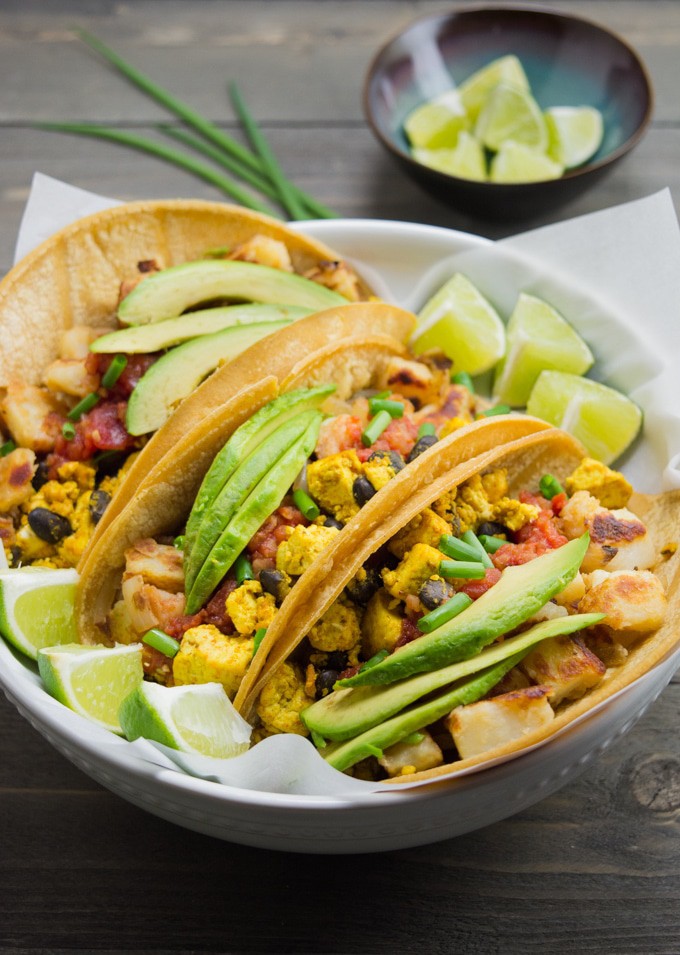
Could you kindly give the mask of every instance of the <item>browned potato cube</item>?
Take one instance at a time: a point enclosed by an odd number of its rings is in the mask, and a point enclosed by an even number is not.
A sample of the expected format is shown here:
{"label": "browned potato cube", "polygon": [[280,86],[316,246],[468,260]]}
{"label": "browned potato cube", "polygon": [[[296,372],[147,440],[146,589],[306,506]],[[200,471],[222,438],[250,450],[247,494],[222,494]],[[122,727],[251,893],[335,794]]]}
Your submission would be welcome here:
{"label": "browned potato cube", "polygon": [[544,686],[532,686],[455,708],[446,719],[446,725],[453,738],[461,759],[473,757],[490,751],[521,738],[549,724],[554,719],[554,712],[547,699],[551,688]]}
{"label": "browned potato cube", "polygon": [[544,640],[527,654],[519,666],[533,682],[549,687],[551,704],[556,707],[563,699],[575,699],[582,696],[591,687],[600,681],[606,670],[604,663],[587,648],[581,638],[565,635]]}

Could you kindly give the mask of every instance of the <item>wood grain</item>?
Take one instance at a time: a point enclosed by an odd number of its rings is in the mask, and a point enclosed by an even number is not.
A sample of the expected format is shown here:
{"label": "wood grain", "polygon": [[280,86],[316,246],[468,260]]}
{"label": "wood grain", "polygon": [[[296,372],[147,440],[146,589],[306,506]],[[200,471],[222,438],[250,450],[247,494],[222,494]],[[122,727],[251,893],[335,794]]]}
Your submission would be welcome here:
{"label": "wood grain", "polygon": [[[0,951],[28,955],[74,952],[347,952],[397,955],[420,949],[429,955],[558,952],[670,955],[680,953],[680,681],[678,676],[636,727],[572,784],[513,818],[456,840],[385,855],[301,857],[231,845],[178,828],[131,806],[90,780],[53,750],[3,697],[0,703]],[[581,14],[610,26],[636,47],[648,65],[656,90],[654,121],[644,142],[592,192],[551,216],[511,226],[473,221],[445,208],[403,177],[375,142],[362,119],[361,90],[364,73],[376,48],[411,18],[461,4],[388,0],[121,0],[2,0],[0,21],[0,270],[8,268],[32,173],[37,170],[118,199],[181,196],[220,198],[214,188],[166,165],[109,144],[37,131],[30,124],[40,119],[79,119],[109,123],[150,134],[166,114],[110,70],[75,37],[73,26],[84,26],[235,135],[239,135],[226,93],[226,80],[235,77],[288,173],[303,187],[345,216],[397,219],[449,226],[496,237],[670,188],[676,205],[680,197],[680,5],[674,0],[549,0],[545,5]]]}

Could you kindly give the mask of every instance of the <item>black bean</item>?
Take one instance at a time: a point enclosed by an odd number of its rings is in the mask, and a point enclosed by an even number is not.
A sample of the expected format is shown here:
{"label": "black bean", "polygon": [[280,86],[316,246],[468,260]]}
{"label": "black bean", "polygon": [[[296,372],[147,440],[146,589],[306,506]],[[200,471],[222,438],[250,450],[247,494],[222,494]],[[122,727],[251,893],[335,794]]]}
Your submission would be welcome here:
{"label": "black bean", "polygon": [[323,519],[324,521],[324,526],[328,527],[332,527],[340,530],[345,526],[340,522],[331,516],[325,515]]}
{"label": "black bean", "polygon": [[380,567],[363,567],[363,573],[359,573],[347,586],[347,591],[350,597],[354,602],[363,606],[367,604],[376,591],[382,586],[382,580],[380,572]]}
{"label": "black bean", "polygon": [[28,515],[28,523],[35,534],[42,540],[48,543],[55,544],[73,532],[70,522],[65,518],[46,508],[36,507]]}
{"label": "black bean", "polygon": [[368,461],[386,460],[390,467],[397,473],[406,465],[402,455],[395,451],[378,450],[373,452],[372,452],[368,459]]}
{"label": "black bean", "polygon": [[32,479],[32,486],[37,492],[49,479],[48,475],[49,467],[46,461],[44,460],[38,463],[37,467]]}
{"label": "black bean", "polygon": [[354,498],[357,504],[361,507],[376,494],[376,490],[369,480],[363,476],[359,476],[354,480],[352,488]]}
{"label": "black bean", "polygon": [[111,495],[101,489],[97,489],[92,492],[88,506],[89,513],[94,524],[98,523],[111,500]]}
{"label": "black bean", "polygon": [[260,572],[259,581],[264,591],[273,595],[278,602],[282,601],[285,596],[285,578],[283,573],[275,569],[264,569]]}
{"label": "black bean", "polygon": [[451,597],[453,593],[453,589],[446,581],[440,580],[432,579],[426,581],[421,587],[419,591],[418,596],[421,602],[428,610],[432,610],[439,606]]}
{"label": "black bean", "polygon": [[476,531],[477,536],[483,535],[501,537],[503,536],[509,538],[511,534],[510,529],[501,523],[492,521],[481,522]]}
{"label": "black bean", "polygon": [[318,672],[315,683],[315,688],[317,697],[323,697],[332,691],[333,687],[339,676],[339,671],[329,669]]}
{"label": "black bean", "polygon": [[336,670],[341,673],[348,665],[348,654],[344,651],[337,650],[328,652],[326,659],[326,669]]}
{"label": "black bean", "polygon": [[419,438],[407,457],[407,462],[410,463],[421,454],[435,444],[438,440],[435,435],[424,435]]}

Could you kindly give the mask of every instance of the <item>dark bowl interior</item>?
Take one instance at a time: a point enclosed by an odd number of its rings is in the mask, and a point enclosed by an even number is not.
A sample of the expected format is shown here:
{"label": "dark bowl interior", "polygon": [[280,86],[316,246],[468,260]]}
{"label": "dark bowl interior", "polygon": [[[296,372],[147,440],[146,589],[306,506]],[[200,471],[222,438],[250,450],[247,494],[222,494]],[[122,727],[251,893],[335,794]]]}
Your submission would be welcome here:
{"label": "dark bowl interior", "polygon": [[[448,14],[429,16],[416,20],[381,48],[370,65],[364,88],[364,110],[369,123],[381,143],[412,177],[437,197],[460,210],[486,218],[504,219],[530,217],[565,203],[591,185],[641,139],[652,115],[653,93],[647,71],[636,53],[621,39],[596,23],[537,7],[466,7]],[[417,105],[462,82],[491,61],[510,52],[519,57],[530,81],[532,93],[542,108],[561,105],[597,107],[604,117],[604,139],[596,155],[584,166],[566,173],[559,180],[506,185],[465,180],[427,168],[411,158],[403,129],[404,119]]]}

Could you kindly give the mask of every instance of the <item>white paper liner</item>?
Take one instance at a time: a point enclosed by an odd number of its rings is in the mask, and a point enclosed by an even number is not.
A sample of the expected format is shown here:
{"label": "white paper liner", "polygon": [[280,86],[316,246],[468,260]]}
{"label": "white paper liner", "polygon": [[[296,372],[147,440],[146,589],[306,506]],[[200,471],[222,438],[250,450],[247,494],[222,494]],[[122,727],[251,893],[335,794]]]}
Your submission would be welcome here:
{"label": "white paper liner", "polygon": [[[598,359],[592,375],[624,390],[644,409],[644,439],[629,453],[622,467],[637,489],[651,493],[680,486],[680,374],[674,363],[680,354],[680,231],[668,189],[655,195],[493,243],[479,239],[473,249],[442,257],[432,265],[432,248],[427,251],[420,281],[406,285],[399,259],[408,260],[411,274],[418,251],[399,242],[398,223],[368,221],[364,245],[343,249],[336,222],[304,223],[294,226],[323,240],[326,230],[335,230],[334,249],[348,257],[386,299],[414,311],[455,271],[463,271],[492,301],[507,319],[520,289],[544,298],[566,315],[587,340]],[[94,727],[102,745],[126,746],[140,761],[242,789],[262,792],[350,798],[361,792],[384,792],[420,787],[421,783],[388,784],[357,780],[332,770],[308,740],[287,734],[268,738],[246,753],[229,760],[187,755],[142,739],[130,744]],[[59,228],[117,203],[36,172],[18,236],[15,259],[20,258]],[[521,753],[495,759],[441,778],[453,779],[518,757]],[[564,728],[566,733],[628,691],[628,687]],[[385,242],[381,242],[379,257],[372,256],[371,233],[379,234],[395,254],[385,257]],[[39,683],[36,676],[11,659],[30,681]],[[537,745],[549,744],[558,734]]]}

